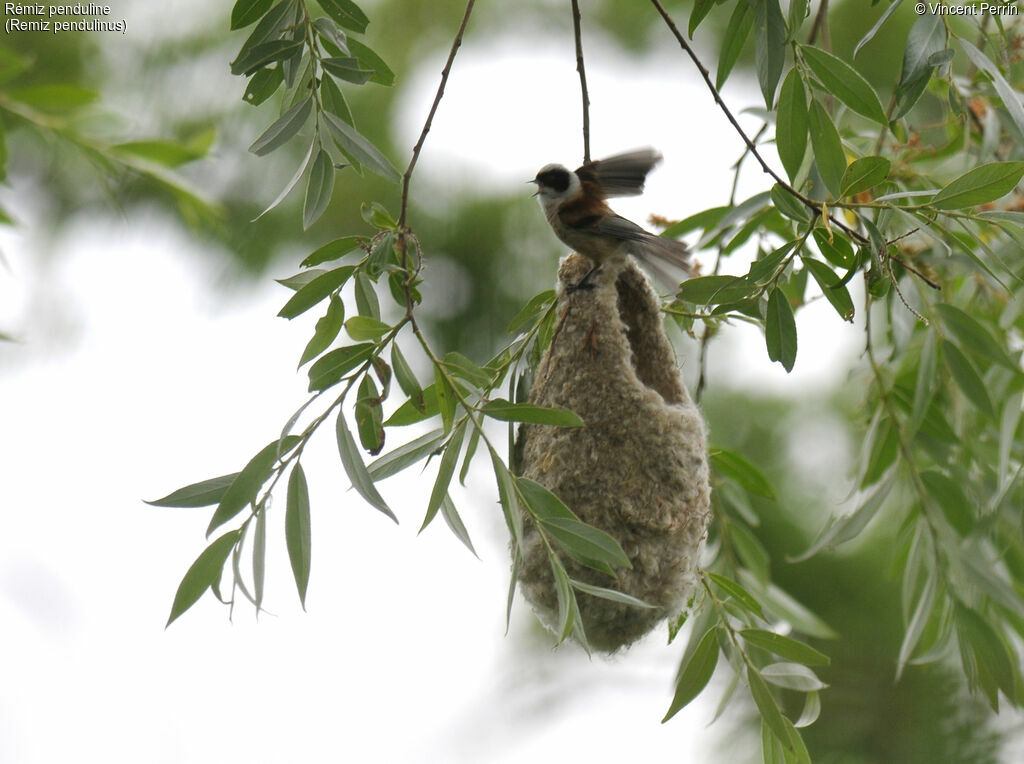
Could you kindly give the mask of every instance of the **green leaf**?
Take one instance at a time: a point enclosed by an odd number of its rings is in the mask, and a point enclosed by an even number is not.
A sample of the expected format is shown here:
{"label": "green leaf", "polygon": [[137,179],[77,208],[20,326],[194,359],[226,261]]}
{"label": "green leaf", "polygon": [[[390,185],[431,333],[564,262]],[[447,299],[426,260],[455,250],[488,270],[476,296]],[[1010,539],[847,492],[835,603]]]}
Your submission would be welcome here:
{"label": "green leaf", "polygon": [[819,679],[813,671],[805,666],[797,663],[774,663],[762,668],[760,672],[762,677],[773,684],[788,689],[804,692],[817,691],[823,689],[828,686]]}
{"label": "green leaf", "polygon": [[761,618],[765,617],[761,606],[755,598],[740,584],[730,579],[715,573],[707,572],[706,574],[710,580],[716,584],[727,595],[737,602],[736,603],[744,609]]}
{"label": "green leaf", "polygon": [[324,121],[341,148],[350,154],[371,171],[390,181],[397,183],[401,178],[399,173],[382,153],[368,140],[353,128],[332,113],[324,113]]}
{"label": "green leaf", "polygon": [[244,45],[241,53],[231,64],[231,73],[237,75],[249,75],[273,62],[285,60],[302,51],[304,46],[304,42],[280,39],[261,43],[250,48]]}
{"label": "green leaf", "polygon": [[312,267],[328,261],[338,259],[351,252],[358,249],[365,240],[363,236],[346,236],[334,240],[318,248],[304,259],[301,264],[304,267]]}
{"label": "green leaf", "polygon": [[175,595],[169,617],[165,628],[186,611],[219,579],[226,561],[240,535],[240,531],[236,529],[225,533],[210,544],[191,565],[180,583]]}
{"label": "green leaf", "polygon": [[279,312],[277,316],[289,319],[295,318],[319,303],[338,290],[351,276],[354,271],[354,266],[343,266],[317,274],[314,278],[301,287],[286,303]]}
{"label": "green leaf", "polygon": [[756,286],[744,278],[725,275],[714,275],[685,280],[680,286],[679,294],[681,299],[699,305],[726,304],[740,301],[750,296],[754,291]]}
{"label": "green leaf", "polygon": [[343,324],[344,318],[344,304],[338,295],[332,295],[327,311],[316,323],[313,336],[306,345],[299,362],[300,367],[319,355],[331,345],[337,337]]}
{"label": "green leaf", "polygon": [[780,362],[788,373],[793,370],[797,350],[797,336],[794,316],[788,300],[782,291],[776,287],[769,295],[765,328],[766,343],[769,357],[772,361]]}
{"label": "green leaf", "polygon": [[790,0],[788,12],[788,24],[791,38],[795,37],[799,28],[807,17],[809,10],[809,0]]}
{"label": "green leaf", "polygon": [[308,390],[311,392],[324,390],[339,382],[343,376],[357,367],[369,358],[375,347],[374,343],[362,343],[333,350],[320,357],[310,368],[308,374],[310,381]]}
{"label": "green leaf", "polygon": [[775,700],[760,674],[751,667],[748,666],[747,679],[751,694],[761,714],[763,722],[768,726],[783,745],[790,748],[789,733],[785,719],[781,713]]}
{"label": "green leaf", "polygon": [[875,516],[883,504],[895,482],[890,478],[884,482],[850,514],[840,518],[831,518],[815,540],[805,552],[791,558],[790,562],[800,562],[809,559],[823,549],[832,549],[840,544],[857,537]]}
{"label": "green leaf", "polygon": [[1020,673],[1014,656],[998,633],[983,616],[972,609],[957,603],[955,611],[962,654],[968,648],[977,667],[977,679],[972,685],[980,684],[994,711],[998,711],[998,689],[1002,691],[1014,704],[1018,704]]}
{"label": "green leaf", "polygon": [[463,441],[467,422],[463,421],[463,423],[456,427],[444,449],[439,468],[427,506],[426,514],[420,530],[421,533],[434,518],[446,495],[457,464]]}
{"label": "green leaf", "polygon": [[830,664],[829,656],[803,643],[769,631],[758,629],[746,629],[739,632],[745,641],[796,663],[812,666],[825,666]]}
{"label": "green leaf", "polygon": [[392,328],[387,324],[377,319],[366,316],[355,316],[348,319],[345,323],[345,327],[347,332],[353,340],[359,341],[364,340],[377,340],[389,331]]}
{"label": "green leaf", "polygon": [[438,450],[441,445],[447,438],[441,429],[436,429],[405,444],[379,458],[368,466],[368,472],[375,482],[394,475]]}
{"label": "green leaf", "polygon": [[555,518],[541,520],[543,528],[576,560],[589,567],[609,573],[609,567],[618,566],[632,568],[631,563],[616,540],[606,532],[574,519]]}
{"label": "green leaf", "polygon": [[959,483],[936,469],[930,469],[922,471],[920,477],[928,493],[941,509],[946,518],[956,531],[962,536],[968,535],[974,528],[977,519],[973,503],[968,500]]}
{"label": "green leaf", "polygon": [[756,576],[763,581],[767,581],[770,576],[770,557],[764,546],[742,522],[732,520],[729,524],[729,537],[741,562]]}
{"label": "green leaf", "polygon": [[869,433],[868,441],[871,445],[866,466],[861,482],[861,488],[866,487],[878,481],[887,471],[895,461],[899,451],[899,440],[897,428],[890,417],[886,416],[880,419],[874,433]]}
{"label": "green leaf", "polygon": [[907,663],[911,657],[923,633],[934,605],[937,588],[937,577],[933,570],[927,578],[925,585],[906,630],[898,655],[896,675],[896,681],[898,682]]}
{"label": "green leaf", "polygon": [[391,364],[393,368],[400,387],[405,394],[415,401],[417,399],[422,403],[423,392],[417,379],[412,369],[401,352],[397,343],[392,343],[391,360]]}
{"label": "green leaf", "polygon": [[954,344],[944,338],[941,342],[943,357],[950,372],[957,384],[968,399],[991,419],[995,418],[994,407],[985,385],[972,363],[967,358]]}
{"label": "green leaf", "polygon": [[910,29],[902,63],[901,75],[894,94],[896,98],[896,106],[892,114],[892,119],[898,119],[908,113],[918,101],[925,90],[934,70],[931,60],[934,55],[944,49],[947,32],[942,18],[937,14],[925,13],[918,18]]}
{"label": "green leaf", "polygon": [[385,439],[383,424],[382,399],[369,373],[366,373],[360,382],[355,410],[356,423],[360,441],[364,448],[373,456],[379,453],[383,447]]}
{"label": "green leaf", "polygon": [[303,210],[303,224],[304,230],[309,228],[325,211],[330,201],[333,192],[335,173],[334,164],[328,152],[321,148],[314,159],[308,180]]}
{"label": "green leaf", "polygon": [[692,39],[696,30],[704,19],[715,5],[715,0],[694,0],[693,7],[689,16],[688,31],[688,36]]}
{"label": "green leaf", "polygon": [[556,585],[556,589],[558,609],[558,623],[559,643],[563,642],[572,632],[577,620],[578,608],[568,575],[563,566],[555,554],[549,554],[549,560]]}
{"label": "green leaf", "polygon": [[10,99],[48,113],[63,113],[73,111],[96,101],[100,95],[95,91],[69,84],[52,84],[13,89],[6,94]]}
{"label": "green leaf", "polygon": [[339,52],[345,55],[350,55],[349,42],[347,36],[337,25],[333,19],[326,17],[319,17],[314,22],[314,26],[318,35],[325,41],[337,48]]}
{"label": "green leaf", "polygon": [[124,155],[138,158],[164,166],[173,168],[198,159],[202,158],[206,152],[168,141],[152,140],[122,143],[111,146],[111,150]]}
{"label": "green leaf", "polygon": [[455,351],[451,351],[445,355],[442,362],[450,373],[480,388],[487,388],[491,385],[492,374],[482,368],[477,364],[467,357]]}
{"label": "green leaf", "polygon": [[358,314],[380,320],[381,316],[379,302],[372,281],[363,273],[361,272],[356,274],[355,289],[355,294]]}
{"label": "green leaf", "polygon": [[716,76],[716,88],[721,89],[725,83],[743,49],[754,23],[755,15],[749,2],[740,2],[735,4],[733,12],[730,17],[722,42],[722,46]]}
{"label": "green leaf", "polygon": [[549,307],[555,300],[555,294],[554,290],[545,290],[532,298],[511,321],[506,330],[507,334],[515,334],[520,328],[524,326]]}
{"label": "green leaf", "polygon": [[853,51],[853,57],[855,58],[862,48],[875,37],[877,33],[899,6],[902,0],[894,0],[881,16],[872,28],[859,41]]}
{"label": "green leaf", "polygon": [[622,604],[645,609],[655,609],[655,606],[641,600],[625,593],[603,587],[591,585],[572,579],[571,582],[573,588],[581,592],[597,597]]}
{"label": "green leaf", "polygon": [[801,46],[800,50],[806,62],[828,91],[854,111],[882,125],[887,124],[884,110],[876,93],[864,77],[844,61],[822,49],[811,46]]}
{"label": "green leaf", "polygon": [[346,123],[350,125],[354,126],[354,120],[349,106],[344,96],[332,78],[328,77],[324,77],[321,81],[321,103],[324,110],[336,116]]}
{"label": "green leaf", "polygon": [[255,529],[253,539],[252,564],[253,574],[253,597],[258,614],[263,601],[264,593],[266,558],[266,508],[258,508],[255,514]]}
{"label": "green leaf", "polygon": [[[806,150],[808,134],[808,112],[804,87],[798,69],[794,66],[785,78],[780,93],[776,121],[776,143],[780,159],[790,180],[794,180],[802,164]],[[745,7],[746,3],[738,3],[736,8]]]}
{"label": "green leaf", "polygon": [[352,483],[352,487],[372,506],[390,518],[397,524],[398,520],[375,487],[372,479],[363,462],[357,446],[343,414],[340,410],[336,422],[336,434],[340,457],[345,471]]}
{"label": "green leaf", "polygon": [[820,288],[823,294],[832,305],[843,320],[852,323],[854,315],[854,308],[851,296],[845,286],[841,284],[838,276],[825,264],[812,258],[804,257],[803,261]]}
{"label": "green leaf", "polygon": [[438,410],[441,416],[443,427],[446,433],[452,430],[456,408],[456,400],[454,391],[439,367],[435,366],[434,373],[435,379],[434,388],[437,400]]}
{"label": "green leaf", "polygon": [[854,195],[874,187],[885,180],[891,168],[891,162],[883,157],[869,156],[855,160],[848,166],[842,178],[841,185],[841,196],[846,197]]}
{"label": "green leaf", "polygon": [[321,63],[325,71],[331,75],[345,81],[360,85],[370,80],[373,75],[373,71],[360,68],[359,63],[355,57],[330,57],[322,59]]}
{"label": "green leaf", "polygon": [[[493,449],[489,447],[489,452],[498,490],[500,504],[513,542],[514,556],[516,561],[519,557],[519,549],[522,543],[523,531],[523,520],[517,497],[515,479]],[[513,594],[510,590],[509,596],[510,602]]]}
{"label": "green leaf", "polygon": [[471,553],[479,559],[465,526],[450,496],[446,495],[441,504],[441,513],[452,533],[468,548]]}
{"label": "green leaf", "polygon": [[747,589],[756,592],[759,599],[774,616],[791,624],[795,630],[812,637],[823,639],[835,639],[838,635],[828,624],[787,593],[774,584],[762,584],[746,571],[739,569],[739,576]]}
{"label": "green leaf", "polygon": [[234,30],[242,28],[254,23],[267,13],[273,3],[274,0],[237,0],[232,9],[231,16],[230,29]]}
{"label": "green leaf", "polygon": [[213,478],[183,487],[158,500],[144,502],[152,506],[184,508],[191,508],[208,506],[219,503],[230,484],[236,479],[239,473],[233,473],[228,475]]}
{"label": "green leaf", "polygon": [[305,601],[310,571],[311,534],[309,497],[307,483],[301,465],[297,463],[290,474],[287,489],[287,501],[285,523],[286,544],[290,562],[302,606],[305,610]]}
{"label": "green leaf", "polygon": [[349,47],[352,55],[356,57],[362,66],[373,71],[370,81],[383,86],[392,86],[395,81],[395,75],[379,55],[362,43],[354,39],[349,41]]}
{"label": "green leaf", "polygon": [[1024,133],[1024,106],[1022,106],[1020,96],[1009,83],[994,63],[977,48],[965,39],[957,37],[958,42],[974,66],[988,74],[992,78],[993,84],[1007,111],[1013,120],[1018,130]]}
{"label": "green leaf", "polygon": [[363,11],[351,0],[320,0],[320,4],[323,9],[335,22],[344,27],[360,33],[365,32],[369,20]]}
{"label": "green leaf", "polygon": [[385,422],[385,427],[405,426],[423,421],[438,414],[439,408],[435,385],[431,385],[424,389],[420,398],[411,398],[400,406]]}
{"label": "green leaf", "polygon": [[838,131],[824,107],[816,100],[812,100],[809,115],[809,127],[812,146],[818,171],[825,185],[835,198],[840,198],[842,180],[847,167],[845,155]]}
{"label": "green leaf", "polygon": [[934,393],[936,382],[937,350],[937,336],[933,331],[926,334],[921,350],[909,428],[909,433],[914,433],[920,428]]}
{"label": "green leaf", "polygon": [[785,59],[786,28],[778,0],[755,0],[754,21],[755,56],[758,79],[767,109],[773,109],[775,90],[781,75]]}
{"label": "green leaf", "polygon": [[662,720],[662,724],[666,722],[698,696],[711,679],[718,661],[719,649],[716,628],[712,626],[702,637],[696,649],[680,671],[675,693],[669,708]]}
{"label": "green leaf", "polygon": [[775,500],[776,495],[771,484],[760,470],[744,457],[735,452],[712,447],[709,451],[709,458],[714,471],[734,480],[751,492]]}
{"label": "green leaf", "polygon": [[296,134],[303,126],[312,112],[313,99],[311,95],[287,111],[258,137],[249,148],[249,151],[259,156],[263,156],[279,147]]}
{"label": "green leaf", "polygon": [[270,98],[277,90],[283,81],[282,69],[278,67],[260,69],[250,80],[242,97],[245,102],[253,106],[258,106]]}
{"label": "green leaf", "polygon": [[487,416],[502,421],[526,422],[564,427],[579,427],[584,425],[583,421],[576,413],[564,408],[552,408],[526,403],[518,403],[514,404],[504,399],[499,398],[487,402],[480,410]]}
{"label": "green leaf", "polygon": [[[808,223],[812,217],[812,212],[808,207],[780,184],[776,183],[770,191],[772,201],[776,209],[785,216],[800,223]],[[755,279],[759,284],[760,279]]]}
{"label": "green leaf", "polygon": [[975,319],[963,311],[947,303],[937,303],[935,307],[944,327],[958,339],[960,345],[979,356],[1016,372],[1020,371],[1018,364],[1011,358],[1007,352],[988,331]]}
{"label": "green leaf", "polygon": [[830,263],[835,266],[849,269],[853,267],[856,261],[855,255],[848,239],[837,231],[833,231],[831,238],[822,228],[816,228],[813,233],[815,241],[823,257]]}
{"label": "green leaf", "polygon": [[282,439],[275,439],[252,458],[224,492],[207,529],[207,537],[215,529],[238,514],[248,505],[254,502],[260,488],[270,476],[273,468],[280,456],[291,450],[299,441],[298,436],[287,436]]}
{"label": "green leaf", "polygon": [[941,210],[949,210],[975,206],[996,200],[1012,191],[1024,175],[1024,162],[1020,161],[992,162],[975,167],[952,181],[937,193],[928,205]]}

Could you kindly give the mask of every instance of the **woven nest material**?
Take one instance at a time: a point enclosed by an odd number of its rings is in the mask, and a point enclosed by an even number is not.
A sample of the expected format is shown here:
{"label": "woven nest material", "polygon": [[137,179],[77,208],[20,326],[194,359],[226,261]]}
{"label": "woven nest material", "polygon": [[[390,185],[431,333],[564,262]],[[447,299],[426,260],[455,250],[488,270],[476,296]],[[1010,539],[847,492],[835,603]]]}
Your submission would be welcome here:
{"label": "woven nest material", "polygon": [[[637,640],[664,619],[680,612],[694,584],[698,551],[709,522],[709,479],[704,422],[680,379],[674,352],[664,330],[657,297],[634,262],[606,262],[592,280],[595,288],[566,294],[566,285],[576,283],[591,266],[587,259],[574,254],[564,260],[559,270],[559,326],[540,366],[530,400],[539,405],[566,407],[580,415],[586,424],[579,429],[527,424],[520,429],[521,473],[550,489],[584,521],[615,537],[633,566],[617,570],[616,578],[561,557],[571,578],[624,592],[655,606],[645,609],[578,592],[577,599],[587,639],[593,649],[612,652]],[[547,551],[533,524],[526,516],[518,581],[543,622],[553,628],[558,618],[557,596]]]}

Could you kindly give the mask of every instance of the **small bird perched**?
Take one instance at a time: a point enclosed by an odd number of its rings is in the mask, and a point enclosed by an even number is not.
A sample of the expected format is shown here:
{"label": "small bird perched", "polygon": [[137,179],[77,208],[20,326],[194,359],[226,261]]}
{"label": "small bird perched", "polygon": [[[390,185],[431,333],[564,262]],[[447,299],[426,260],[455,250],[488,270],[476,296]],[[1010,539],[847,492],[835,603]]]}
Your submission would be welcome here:
{"label": "small bird perched", "polygon": [[640,195],[643,191],[646,176],[661,159],[661,155],[651,148],[644,148],[585,163],[574,172],[559,164],[549,164],[543,167],[530,182],[537,184],[539,200],[549,223],[560,240],[593,262],[595,266],[576,284],[575,289],[589,288],[588,278],[606,261],[632,254],[668,283],[678,283],[679,279],[672,279],[665,265],[681,270],[685,276],[689,271],[688,250],[684,243],[655,235],[613,212],[605,201],[608,197]]}

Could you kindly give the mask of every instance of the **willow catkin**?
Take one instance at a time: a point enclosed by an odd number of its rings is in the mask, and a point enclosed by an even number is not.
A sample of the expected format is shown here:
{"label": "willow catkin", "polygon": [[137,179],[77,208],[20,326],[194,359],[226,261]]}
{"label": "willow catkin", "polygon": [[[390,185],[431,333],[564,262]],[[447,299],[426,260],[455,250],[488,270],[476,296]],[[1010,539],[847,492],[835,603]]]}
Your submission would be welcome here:
{"label": "willow catkin", "polygon": [[[680,611],[694,583],[698,551],[709,521],[709,482],[704,422],[680,379],[674,354],[663,328],[658,299],[636,264],[607,262],[592,280],[595,288],[566,294],[565,285],[576,283],[591,266],[585,258],[573,254],[561,264],[557,330],[539,368],[531,396],[532,403],[570,408],[584,420],[585,427],[569,428],[527,424],[520,429],[521,473],[550,489],[584,521],[615,537],[633,565],[613,577],[579,564],[562,554],[569,576],[586,583],[620,590],[656,607],[647,610],[578,592],[577,599],[588,642],[597,650],[612,651],[636,641],[660,621]],[[523,592],[544,622],[556,626],[559,607],[547,549],[526,516],[519,579]]]}

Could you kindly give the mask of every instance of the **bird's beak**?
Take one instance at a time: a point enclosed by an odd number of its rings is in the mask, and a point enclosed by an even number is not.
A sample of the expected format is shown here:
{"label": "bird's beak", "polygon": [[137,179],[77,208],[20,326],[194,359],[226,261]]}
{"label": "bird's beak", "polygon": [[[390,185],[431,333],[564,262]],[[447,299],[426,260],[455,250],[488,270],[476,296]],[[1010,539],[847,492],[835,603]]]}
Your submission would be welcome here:
{"label": "bird's beak", "polygon": [[[526,181],[527,184],[539,184],[539,183],[537,179],[533,179]],[[531,197],[535,197],[540,194],[539,186],[538,187],[534,194],[531,195]]]}

